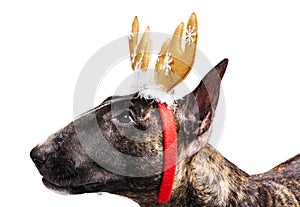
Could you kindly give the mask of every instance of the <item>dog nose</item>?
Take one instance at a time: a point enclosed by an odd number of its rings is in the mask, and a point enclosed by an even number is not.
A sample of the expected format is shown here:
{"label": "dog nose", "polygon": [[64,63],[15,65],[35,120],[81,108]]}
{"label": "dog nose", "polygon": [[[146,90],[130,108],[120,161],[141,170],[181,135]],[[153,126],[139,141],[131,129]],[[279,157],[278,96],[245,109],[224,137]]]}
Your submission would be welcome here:
{"label": "dog nose", "polygon": [[39,168],[46,162],[47,156],[46,152],[37,146],[38,147],[33,148],[30,153],[30,156],[32,160],[35,164],[37,167],[38,168]]}

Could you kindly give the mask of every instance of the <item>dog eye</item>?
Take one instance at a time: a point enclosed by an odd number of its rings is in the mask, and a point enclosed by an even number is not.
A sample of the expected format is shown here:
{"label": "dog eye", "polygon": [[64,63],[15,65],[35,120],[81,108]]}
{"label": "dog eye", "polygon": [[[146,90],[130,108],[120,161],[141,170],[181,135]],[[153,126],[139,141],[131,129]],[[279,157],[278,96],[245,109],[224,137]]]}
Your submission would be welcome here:
{"label": "dog eye", "polygon": [[133,114],[130,110],[125,110],[116,117],[119,122],[122,123],[135,123],[135,118]]}

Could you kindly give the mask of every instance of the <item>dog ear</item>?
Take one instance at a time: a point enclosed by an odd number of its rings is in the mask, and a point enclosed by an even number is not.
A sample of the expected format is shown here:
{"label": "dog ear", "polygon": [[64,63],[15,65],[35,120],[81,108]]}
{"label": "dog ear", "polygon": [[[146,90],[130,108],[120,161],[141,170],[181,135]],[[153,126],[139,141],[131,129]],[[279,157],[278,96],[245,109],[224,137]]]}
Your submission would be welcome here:
{"label": "dog ear", "polygon": [[202,147],[208,142],[210,131],[210,127],[214,116],[218,101],[220,89],[221,81],[222,79],[228,64],[228,59],[224,59],[210,71],[206,75],[199,84],[194,91],[184,97],[182,100],[178,101],[178,104],[181,115],[180,117],[184,117],[181,121],[184,129],[185,137],[190,137],[190,141],[193,141],[195,138],[195,134]]}
{"label": "dog ear", "polygon": [[219,96],[221,81],[223,77],[227,67],[228,63],[228,59],[224,59],[218,64],[209,72],[205,76],[197,87],[190,96],[193,95],[198,105],[199,115],[200,120],[205,120],[203,119],[208,118],[211,120],[214,116],[215,111],[217,106]]}

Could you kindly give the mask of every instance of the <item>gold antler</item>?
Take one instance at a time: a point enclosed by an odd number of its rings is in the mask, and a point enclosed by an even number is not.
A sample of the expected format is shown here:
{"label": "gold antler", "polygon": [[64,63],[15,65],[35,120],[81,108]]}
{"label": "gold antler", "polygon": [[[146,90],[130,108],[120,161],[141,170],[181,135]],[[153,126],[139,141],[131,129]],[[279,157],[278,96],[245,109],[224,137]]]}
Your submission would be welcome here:
{"label": "gold antler", "polygon": [[189,19],[187,27],[185,43],[185,51],[182,50],[182,37],[184,28],[184,24],[182,23],[177,27],[171,40],[166,40],[161,49],[155,68],[155,78],[158,84],[161,84],[168,93],[187,76],[191,70],[194,62],[195,56],[198,32],[197,23],[197,18],[194,12]]}
{"label": "gold antler", "polygon": [[135,17],[132,24],[132,29],[131,33],[129,37],[129,41],[130,57],[132,68],[134,70],[140,69],[144,71],[146,71],[149,65],[151,56],[150,50],[151,50],[150,29],[148,26],[142,37],[137,47],[138,40],[139,24],[138,19],[139,18]]}

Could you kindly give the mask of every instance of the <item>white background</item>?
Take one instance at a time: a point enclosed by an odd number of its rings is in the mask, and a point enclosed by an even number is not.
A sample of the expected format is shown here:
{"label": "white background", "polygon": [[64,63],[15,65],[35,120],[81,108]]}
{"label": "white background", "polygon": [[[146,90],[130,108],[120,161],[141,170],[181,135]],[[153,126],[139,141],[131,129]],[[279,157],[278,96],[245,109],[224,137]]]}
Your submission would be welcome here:
{"label": "white background", "polygon": [[[226,122],[221,140],[217,148],[223,155],[248,173],[264,172],[300,152],[299,118],[300,114],[300,84],[299,80],[300,70],[299,64],[300,32],[299,22],[300,16],[298,1],[199,1],[192,0],[186,1],[109,1],[40,1],[0,1],[0,84],[1,104],[0,111],[1,133],[0,157],[1,161],[0,179],[1,185],[1,206],[73,206],[137,206],[132,201],[110,195],[99,196],[95,194],[71,196],[62,196],[49,191],[42,185],[41,178],[29,157],[30,149],[73,119],[73,97],[75,85],[80,72],[88,60],[95,52],[106,44],[128,33],[134,15],[139,15],[142,29],[150,24],[152,31],[172,33],[179,22],[186,21],[192,11],[196,12],[199,20],[199,37],[198,46],[215,65],[226,56],[230,61],[223,83],[223,88],[226,100]],[[110,84],[118,84],[117,77]],[[129,64],[124,70],[130,70]]]}

